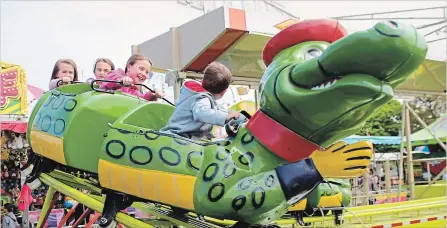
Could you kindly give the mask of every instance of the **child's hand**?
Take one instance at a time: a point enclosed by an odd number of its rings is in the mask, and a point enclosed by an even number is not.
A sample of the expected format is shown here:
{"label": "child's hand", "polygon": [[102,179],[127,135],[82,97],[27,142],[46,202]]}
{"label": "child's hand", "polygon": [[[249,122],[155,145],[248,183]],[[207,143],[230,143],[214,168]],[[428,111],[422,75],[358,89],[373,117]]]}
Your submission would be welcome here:
{"label": "child's hand", "polygon": [[159,89],[155,89],[155,93],[160,97],[157,98],[161,98],[165,96],[164,95],[163,91]]}
{"label": "child's hand", "polygon": [[65,77],[67,76],[63,77],[62,76],[62,81],[65,85],[66,84],[72,81],[73,80],[69,77]]}
{"label": "child's hand", "polygon": [[163,97],[163,96],[156,92],[155,93],[151,93],[153,97],[158,98],[156,99],[161,98]]}
{"label": "child's hand", "polygon": [[238,119],[240,115],[240,112],[232,111],[230,111],[227,116],[226,119],[226,120],[230,120],[234,118],[234,119]]}
{"label": "child's hand", "polygon": [[122,82],[124,86],[129,86],[133,84],[133,80],[132,78],[128,76],[124,76],[121,80],[121,82]]}

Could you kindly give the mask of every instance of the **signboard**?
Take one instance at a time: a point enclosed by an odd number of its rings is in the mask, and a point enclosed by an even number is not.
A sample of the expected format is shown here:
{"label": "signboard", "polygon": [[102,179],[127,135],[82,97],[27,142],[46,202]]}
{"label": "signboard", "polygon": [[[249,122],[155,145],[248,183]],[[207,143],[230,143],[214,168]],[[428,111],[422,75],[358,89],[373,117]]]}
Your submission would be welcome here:
{"label": "signboard", "polygon": [[0,102],[0,114],[17,114],[22,115],[27,114],[28,110],[27,95],[26,72],[18,65],[12,64],[4,62],[0,62],[1,64],[1,70],[0,91],[1,95]]}
{"label": "signboard", "polygon": [[276,28],[280,30],[284,30],[285,29],[291,25],[298,23],[299,21],[295,19],[289,19],[287,20],[286,20],[282,22],[275,25],[273,26]]}

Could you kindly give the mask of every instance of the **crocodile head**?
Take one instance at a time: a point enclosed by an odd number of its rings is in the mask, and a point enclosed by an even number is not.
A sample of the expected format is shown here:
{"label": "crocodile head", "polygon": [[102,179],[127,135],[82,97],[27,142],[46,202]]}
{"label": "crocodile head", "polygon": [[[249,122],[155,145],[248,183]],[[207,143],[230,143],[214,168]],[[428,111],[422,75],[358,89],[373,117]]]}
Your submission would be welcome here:
{"label": "crocodile head", "polygon": [[290,130],[310,141],[323,147],[327,147],[336,141],[356,133],[369,116],[393,97],[393,89],[406,80],[408,76],[420,66],[426,57],[427,45],[423,37],[413,26],[393,21],[379,22],[373,27],[365,31],[361,31],[348,35],[345,29],[335,20],[310,20],[297,23],[280,32],[271,39],[264,48],[263,55],[264,62],[268,67],[261,81],[260,90],[260,109],[266,114]]}

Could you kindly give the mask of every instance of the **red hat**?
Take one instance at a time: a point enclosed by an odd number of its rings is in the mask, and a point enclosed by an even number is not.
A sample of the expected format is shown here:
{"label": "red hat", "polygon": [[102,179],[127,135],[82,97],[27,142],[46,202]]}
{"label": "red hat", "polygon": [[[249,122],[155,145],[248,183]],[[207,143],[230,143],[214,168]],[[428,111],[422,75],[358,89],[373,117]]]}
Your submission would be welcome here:
{"label": "red hat", "polygon": [[303,42],[312,41],[323,41],[331,43],[345,36],[347,32],[345,28],[335,20],[329,19],[313,19],[299,22],[288,27],[277,34],[271,39],[268,42],[265,46],[263,52],[263,59],[266,66],[267,66],[272,62],[274,57],[281,51],[285,49]]}

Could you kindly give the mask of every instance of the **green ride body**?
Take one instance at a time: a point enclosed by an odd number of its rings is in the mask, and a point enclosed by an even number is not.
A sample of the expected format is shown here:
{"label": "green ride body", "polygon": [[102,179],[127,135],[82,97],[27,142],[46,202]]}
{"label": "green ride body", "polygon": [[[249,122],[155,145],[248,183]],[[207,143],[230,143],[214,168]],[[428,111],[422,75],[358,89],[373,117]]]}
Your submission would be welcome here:
{"label": "green ride body", "polygon": [[341,198],[338,206],[346,207],[350,205],[351,199],[351,185],[349,184],[349,180],[327,178],[324,182],[320,183],[317,188],[314,189],[307,197],[307,208],[318,208],[321,201],[323,197],[335,196],[341,192]]}
{"label": "green ride body", "polygon": [[[119,165],[149,170],[155,170],[200,177],[204,181],[196,181],[194,200],[195,212],[218,218],[241,220],[257,223],[261,221],[270,222],[275,218],[285,213],[289,205],[281,194],[282,190],[276,176],[275,167],[288,162],[271,153],[251,136],[247,129],[241,127],[236,137],[221,142],[203,146],[181,138],[175,138],[163,135],[152,133],[164,126],[173,110],[172,106],[147,102],[119,93],[113,95],[83,90],[88,85],[71,85],[47,92],[38,103],[30,121],[33,121],[33,129],[42,130],[51,135],[64,138],[64,152],[67,166],[94,173],[98,173],[98,160],[102,159]],[[122,142],[126,148],[132,148],[139,146],[145,146],[153,152],[149,155],[137,151],[131,155],[128,149],[121,155],[122,148],[112,144],[117,141]],[[68,122],[64,131],[54,130],[59,128],[55,122],[47,131],[47,123],[39,116],[50,116],[52,120],[63,119]],[[225,197],[219,200],[217,209],[216,202],[209,201],[218,198],[222,187],[215,187],[216,183],[225,187]],[[76,106],[72,111],[68,112],[64,109],[69,99],[76,99]],[[266,212],[251,218],[254,210]],[[113,102],[121,101],[112,108],[107,101]],[[64,93],[62,89],[71,87],[71,93]],[[75,94],[73,87],[77,87],[83,93]],[[273,204],[277,209],[274,213],[270,209]],[[236,211],[233,207],[237,207],[244,206]],[[147,165],[140,165],[149,161]]]}
{"label": "green ride body", "polygon": [[[105,138],[103,150],[107,148],[107,142],[121,142],[128,148],[145,147],[151,151],[151,157],[146,153],[135,153],[131,155],[128,152],[118,160],[107,153],[101,153],[101,159],[125,166],[136,167],[143,169],[174,173],[198,177],[194,189],[194,208],[196,213],[223,219],[244,220],[251,223],[266,223],[270,222],[287,211],[288,205],[284,197],[281,197],[282,190],[274,169],[281,164],[287,164],[286,161],[269,152],[264,146],[257,142],[245,127],[241,128],[236,136],[220,142],[199,145],[190,140],[179,137],[174,137],[156,132],[161,126],[149,126],[133,125],[132,117],[142,116],[138,113],[155,114],[163,107],[172,111],[172,107],[162,104],[147,103],[146,108],[142,107],[122,116],[112,125]],[[122,152],[121,147],[114,149],[110,147],[109,152],[115,156],[119,156]],[[274,213],[271,209],[272,205],[278,209]],[[258,216],[252,216],[255,210]],[[149,115],[150,119],[156,119]],[[133,121],[139,121],[137,117]]]}

